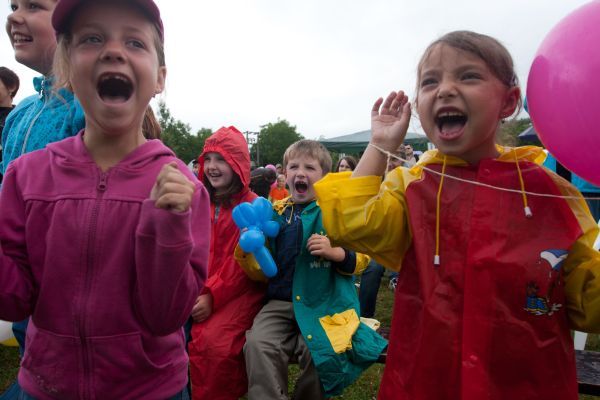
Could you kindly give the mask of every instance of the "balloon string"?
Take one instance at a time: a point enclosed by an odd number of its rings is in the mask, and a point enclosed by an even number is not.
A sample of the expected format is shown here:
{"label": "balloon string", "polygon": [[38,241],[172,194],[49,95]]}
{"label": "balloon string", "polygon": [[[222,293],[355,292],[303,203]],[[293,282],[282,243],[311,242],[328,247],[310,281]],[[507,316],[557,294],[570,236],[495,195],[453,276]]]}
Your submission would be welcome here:
{"label": "balloon string", "polygon": [[[434,170],[423,165],[420,165],[421,168],[429,172],[439,176],[449,178],[457,181],[500,191],[522,194],[524,193],[528,195],[535,196],[552,198],[571,199],[577,200],[583,198],[579,196],[564,196],[545,193],[539,193],[526,191],[522,191],[517,189],[504,188],[491,185],[475,181],[465,179]],[[393,157],[403,162],[408,162],[405,159],[387,151],[371,143],[368,144],[387,156],[388,159]],[[587,200],[600,200],[600,197],[582,197]]]}

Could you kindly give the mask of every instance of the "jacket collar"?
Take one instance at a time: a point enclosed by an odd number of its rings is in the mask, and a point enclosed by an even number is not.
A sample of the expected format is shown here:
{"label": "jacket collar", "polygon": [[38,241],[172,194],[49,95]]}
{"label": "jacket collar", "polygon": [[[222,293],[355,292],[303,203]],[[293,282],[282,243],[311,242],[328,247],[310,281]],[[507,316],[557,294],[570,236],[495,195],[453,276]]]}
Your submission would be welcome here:
{"label": "jacket collar", "polygon": [[[535,146],[523,146],[514,148],[512,147],[496,145],[499,155],[495,160],[505,162],[515,162],[515,153],[519,161],[529,161],[541,165],[544,161],[546,156],[542,148]],[[457,157],[445,155],[436,149],[425,152],[422,156],[421,156],[417,165],[412,168],[419,168],[419,165],[439,164],[443,164],[445,156],[447,166],[468,166],[467,162]]]}

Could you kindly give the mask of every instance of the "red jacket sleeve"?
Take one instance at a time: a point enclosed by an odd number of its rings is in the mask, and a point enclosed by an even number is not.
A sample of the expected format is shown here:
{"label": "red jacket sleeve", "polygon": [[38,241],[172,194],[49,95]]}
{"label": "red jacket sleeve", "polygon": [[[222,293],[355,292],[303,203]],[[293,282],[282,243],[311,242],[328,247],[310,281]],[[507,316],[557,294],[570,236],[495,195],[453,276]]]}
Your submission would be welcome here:
{"label": "red jacket sleeve", "polygon": [[213,296],[213,311],[218,309],[231,301],[234,296],[240,296],[247,290],[248,286],[254,284],[250,281],[237,262],[233,259],[233,248],[232,253],[226,264],[221,267],[219,273],[212,275],[207,282],[206,287],[207,291]]}

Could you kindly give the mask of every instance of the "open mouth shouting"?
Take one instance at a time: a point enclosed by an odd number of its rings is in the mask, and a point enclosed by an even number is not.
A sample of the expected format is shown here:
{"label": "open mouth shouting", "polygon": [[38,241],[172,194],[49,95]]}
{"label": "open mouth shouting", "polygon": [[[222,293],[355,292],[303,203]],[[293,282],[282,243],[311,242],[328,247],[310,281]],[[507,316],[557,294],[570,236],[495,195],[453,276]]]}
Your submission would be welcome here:
{"label": "open mouth shouting", "polygon": [[468,119],[468,117],[460,110],[444,108],[438,112],[435,118],[435,122],[440,134],[440,138],[446,140],[452,140],[461,136]]}
{"label": "open mouth shouting", "polygon": [[106,73],[101,75],[98,81],[97,90],[99,96],[105,103],[119,104],[127,102],[131,97],[133,93],[133,85],[131,81],[127,76],[117,73]]}
{"label": "open mouth shouting", "polygon": [[294,183],[294,188],[296,193],[301,194],[299,195],[306,194],[308,191],[308,182],[299,180]]}

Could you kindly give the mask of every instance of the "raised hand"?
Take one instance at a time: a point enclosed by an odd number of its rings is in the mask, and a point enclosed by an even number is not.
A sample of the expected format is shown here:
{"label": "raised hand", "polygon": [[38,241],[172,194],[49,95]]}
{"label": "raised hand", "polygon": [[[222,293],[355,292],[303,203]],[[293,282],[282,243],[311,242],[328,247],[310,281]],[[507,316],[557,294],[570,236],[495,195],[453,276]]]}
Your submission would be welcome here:
{"label": "raised hand", "polygon": [[391,152],[395,151],[403,141],[407,131],[410,122],[411,110],[408,98],[402,90],[398,92],[391,92],[386,99],[380,98],[374,103],[371,113],[371,143]]}
{"label": "raised hand", "polygon": [[164,165],[157,177],[156,182],[151,192],[150,199],[155,201],[156,207],[177,212],[184,212],[189,209],[195,189],[195,185],[178,169],[176,161]]}

